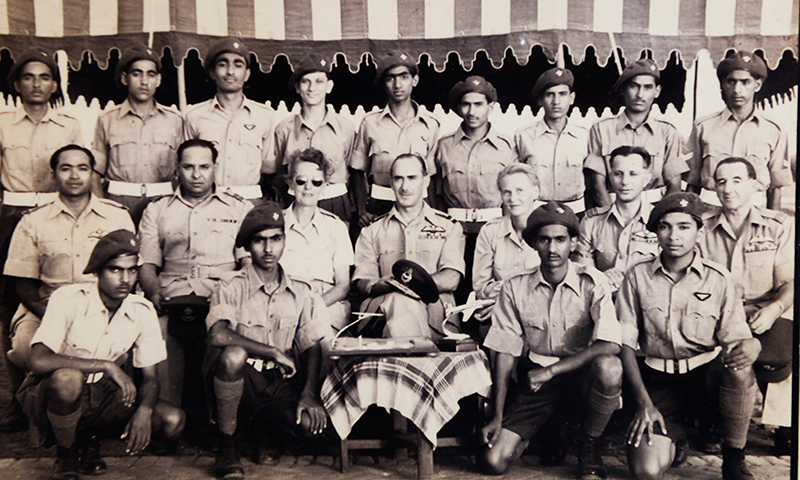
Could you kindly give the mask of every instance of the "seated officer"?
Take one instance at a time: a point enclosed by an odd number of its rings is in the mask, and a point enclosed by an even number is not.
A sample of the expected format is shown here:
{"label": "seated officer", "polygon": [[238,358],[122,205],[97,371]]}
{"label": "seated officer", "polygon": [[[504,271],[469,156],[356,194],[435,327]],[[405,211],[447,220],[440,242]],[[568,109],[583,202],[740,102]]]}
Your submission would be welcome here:
{"label": "seated officer", "polygon": [[[355,268],[353,279],[354,288],[361,294],[374,299],[395,290],[388,282],[392,275],[392,267],[398,259],[408,259],[420,264],[432,277],[444,301],[454,305],[453,294],[464,273],[464,237],[461,225],[445,214],[430,207],[422,198],[429,184],[425,162],[423,158],[415,154],[404,154],[397,157],[391,166],[392,189],[397,198],[390,212],[362,230],[355,246]],[[424,336],[435,337],[443,334],[444,309],[441,301],[429,305],[427,319],[430,329]]]}
{"label": "seated officer", "polygon": [[11,331],[12,347],[7,358],[26,370],[31,353],[30,341],[39,326],[52,292],[62,286],[76,283],[93,282],[96,277],[82,273],[93,248],[101,237],[109,232],[122,229],[134,232],[135,228],[125,207],[113,201],[100,198],[91,193],[91,180],[95,161],[90,151],[77,145],[68,145],[57,150],[51,158],[51,167],[57,190],[57,198],[49,203],[30,211],[23,216],[12,237],[4,274],[13,277],[21,304],[13,318]]}
{"label": "seated officer", "polygon": [[[206,320],[209,348],[203,365],[204,375],[213,395],[220,441],[215,463],[216,475],[221,478],[240,478],[245,474],[235,446],[234,434],[244,425],[252,425],[263,434],[262,442],[272,442],[274,447],[284,440],[282,434],[291,431],[306,436],[319,435],[328,424],[325,411],[319,402],[318,380],[321,356],[320,340],[331,334],[325,303],[306,283],[294,281],[287,277],[279,263],[285,245],[284,218],[279,204],[269,202],[250,211],[242,222],[236,238],[236,246],[246,248],[253,260],[237,276],[222,284],[212,297],[210,312]],[[261,444],[255,460],[260,464],[270,460],[270,456]]]}
{"label": "seated officer", "polygon": [[651,178],[645,190],[646,201],[653,204],[662,197],[662,187],[666,186],[666,194],[681,191],[681,174],[688,171],[689,167],[681,155],[681,139],[676,127],[650,110],[661,91],[660,72],[655,62],[649,59],[641,59],[626,67],[612,89],[623,97],[625,107],[615,116],[599,120],[591,128],[589,134],[589,155],[584,163],[588,174],[587,193],[588,206],[606,206],[612,203],[608,188],[607,179],[610,172],[610,153],[616,148],[623,145],[639,146],[647,150],[651,157]]}
{"label": "seated officer", "polygon": [[[773,402],[787,413],[791,410],[791,367],[793,344],[794,259],[795,221],[788,214],[752,205],[752,199],[760,189],[755,168],[744,158],[730,157],[720,161],[715,170],[715,184],[721,207],[713,209],[704,216],[705,234],[699,243],[702,255],[729,268],[743,295],[745,314],[752,333],[762,344],[761,354],[753,366],[761,391],[766,394],[768,383],[786,384],[783,393],[775,394],[771,389],[765,404]],[[775,446],[778,453],[790,455],[790,423],[786,422],[776,433]]]}
{"label": "seated officer", "polygon": [[584,197],[585,186],[583,168],[588,152],[588,131],[584,128],[568,122],[568,115],[575,100],[575,93],[573,89],[574,77],[571,71],[558,67],[546,71],[537,80],[532,91],[532,100],[544,109],[544,117],[533,124],[523,127],[515,133],[515,147],[520,161],[529,164],[534,168],[540,184],[540,199],[544,201],[558,201],[564,203],[578,214],[585,210]]}
{"label": "seated officer", "polygon": [[604,207],[596,207],[588,210],[581,222],[581,233],[577,248],[577,260],[584,264],[591,265],[604,272],[609,279],[615,293],[621,284],[625,271],[633,264],[644,258],[658,255],[658,245],[656,235],[646,229],[646,225],[653,206],[644,199],[642,194],[650,179],[649,169],[651,158],[648,152],[640,147],[621,146],[611,152],[609,183],[616,196],[615,203]]}
{"label": "seated officer", "polygon": [[93,146],[98,165],[96,170],[105,176],[108,182],[107,193],[110,198],[128,207],[134,220],[138,224],[148,199],[159,195],[170,194],[173,190],[172,182],[175,174],[176,152],[183,135],[183,121],[180,112],[171,107],[163,106],[155,101],[154,96],[161,83],[161,58],[152,50],[144,46],[137,45],[124,50],[115,72],[115,79],[118,85],[127,89],[128,94],[124,103],[104,111],[98,119]]}
{"label": "seated officer", "polygon": [[[538,252],[542,263],[536,270],[505,280],[493,312],[492,324],[483,345],[496,353],[493,377],[493,415],[481,433],[484,447],[478,461],[488,473],[502,474],[521,453],[542,425],[561,407],[573,413],[584,411],[583,432],[578,460],[580,478],[589,479],[606,476],[597,447],[597,442],[613,412],[619,408],[621,401],[622,371],[619,359],[620,327],[615,314],[607,278],[592,267],[573,263],[568,259],[577,242],[579,223],[574,213],[567,207],[554,201],[533,210],[523,231],[523,239]],[[510,385],[512,370],[517,365],[517,384]]]}
{"label": "seated officer", "polygon": [[[705,206],[695,193],[677,193],[666,196],[654,207],[647,225],[648,230],[656,233],[662,250],[660,255],[637,263],[627,271],[617,297],[617,311],[623,332],[622,362],[637,410],[628,432],[628,464],[631,472],[637,479],[659,479],[672,464],[686,460],[682,451],[686,442],[680,421],[690,412],[708,408],[707,402],[719,399],[718,409],[723,419],[724,439],[722,472],[724,480],[753,479],[745,464],[744,448],[755,397],[754,376],[752,366],[760,350],[759,341],[753,338],[746,322],[739,294],[729,272],[722,266],[702,258],[696,248]],[[637,347],[645,355],[637,359]]]}
{"label": "seated officer", "polygon": [[[240,224],[252,205],[241,197],[223,190],[215,184],[217,152],[212,143],[206,140],[195,139],[184,142],[177,150],[178,163],[177,167],[179,186],[174,193],[149,204],[144,212],[140,226],[142,250],[141,286],[147,297],[161,313],[160,321],[169,354],[167,363],[159,367],[159,380],[161,384],[161,398],[181,406],[184,379],[185,349],[201,356],[205,330],[201,316],[195,314],[185,318],[181,313],[187,307],[194,309],[198,304],[207,306],[207,300],[222,278],[232,276],[238,262],[250,262],[244,251],[235,249],[235,240]],[[169,308],[177,313],[169,316],[167,305],[173,301],[180,302]]]}
{"label": "seated officer", "polygon": [[[147,447],[153,434],[160,434],[170,440],[177,439],[185,425],[185,414],[175,406],[159,400],[155,365],[166,358],[166,351],[153,305],[141,296],[129,294],[137,279],[139,245],[132,232],[117,229],[100,239],[93,250],[83,273],[96,275],[97,282],[64,286],[53,293],[40,328],[32,340],[33,355],[30,360],[31,372],[17,395],[30,420],[32,440],[39,447],[52,435],[58,447],[53,480],[78,480],[78,471],[92,475],[105,473],[107,467],[99,455],[99,444],[90,438],[98,433],[119,436],[127,442],[126,451],[135,455]],[[130,355],[134,369],[141,369],[142,381],[137,384],[124,369]]]}

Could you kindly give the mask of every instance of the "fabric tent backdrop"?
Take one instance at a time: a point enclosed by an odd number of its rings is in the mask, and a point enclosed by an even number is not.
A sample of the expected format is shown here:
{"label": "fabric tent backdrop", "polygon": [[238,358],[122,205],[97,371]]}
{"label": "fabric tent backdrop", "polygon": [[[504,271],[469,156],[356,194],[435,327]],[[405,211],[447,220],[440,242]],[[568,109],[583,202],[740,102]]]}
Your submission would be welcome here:
{"label": "fabric tent backdrop", "polygon": [[799,0],[0,0],[0,42],[14,53],[35,45],[49,51],[64,49],[76,70],[85,50],[93,52],[102,66],[106,64],[109,50],[136,43],[146,43],[152,31],[152,47],[161,51],[168,45],[176,62],[181,62],[190,48],[197,48],[202,55],[219,36],[241,36],[258,57],[263,70],[268,70],[278,54],[286,54],[291,62],[297,62],[310,48],[331,59],[339,52],[344,54],[351,69],[357,69],[362,55],[368,51],[377,56],[391,49],[402,49],[417,57],[427,52],[437,70],[443,69],[450,51],[458,53],[465,68],[470,69],[476,52],[484,49],[495,66],[499,67],[510,47],[521,65],[525,63],[533,45],[540,45],[551,60],[561,44],[568,44],[575,63],[580,63],[587,47],[593,44],[601,62],[606,60],[614,42],[631,58],[644,49],[652,50],[654,59],[664,65],[673,51],[679,51],[685,65],[692,63],[698,50],[707,49],[716,64],[730,48],[748,51],[760,49],[773,69],[786,49],[797,55]]}

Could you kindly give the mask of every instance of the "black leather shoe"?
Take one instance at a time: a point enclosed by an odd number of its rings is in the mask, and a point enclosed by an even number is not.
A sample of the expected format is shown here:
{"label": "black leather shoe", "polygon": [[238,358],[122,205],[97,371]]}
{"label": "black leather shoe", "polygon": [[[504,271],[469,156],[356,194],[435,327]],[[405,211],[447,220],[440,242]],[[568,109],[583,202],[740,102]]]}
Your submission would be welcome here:
{"label": "black leather shoe", "polygon": [[101,475],[107,473],[107,465],[100,455],[100,441],[95,437],[90,439],[86,448],[80,457],[79,464],[79,469],[81,473],[89,475]]}
{"label": "black leather shoe", "polygon": [[217,478],[224,479],[239,479],[244,478],[244,471],[235,443],[233,436],[220,434],[218,449],[215,461],[215,474]]}
{"label": "black leather shoe", "polygon": [[755,477],[749,470],[746,463],[744,450],[723,446],[722,455],[723,455],[722,472],[723,480],[753,480]]}
{"label": "black leather shoe", "polygon": [[597,480],[606,478],[606,472],[603,463],[597,444],[598,438],[585,435],[582,441],[579,452],[578,461],[579,478],[582,480]]}
{"label": "black leather shoe", "polygon": [[683,464],[687,460],[688,456],[688,442],[685,440],[680,440],[675,445],[675,453],[673,461],[670,467],[677,467]]}
{"label": "black leather shoe", "polygon": [[57,456],[54,467],[54,473],[51,480],[79,480],[78,469],[78,451],[76,447],[69,448],[58,446],[57,449]]}
{"label": "black leather shoe", "polygon": [[775,430],[773,439],[774,445],[772,453],[777,456],[782,456],[791,455],[794,451],[792,444],[791,428],[787,427],[779,427]]}

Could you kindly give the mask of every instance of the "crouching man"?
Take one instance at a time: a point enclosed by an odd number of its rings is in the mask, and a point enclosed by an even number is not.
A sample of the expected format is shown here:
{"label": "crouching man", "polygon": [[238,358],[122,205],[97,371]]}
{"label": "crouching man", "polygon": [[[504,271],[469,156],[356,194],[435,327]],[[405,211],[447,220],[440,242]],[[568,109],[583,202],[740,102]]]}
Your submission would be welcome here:
{"label": "crouching man", "polygon": [[[722,471],[724,480],[753,479],[745,464],[744,449],[755,397],[755,378],[752,366],[762,348],[759,341],[753,338],[746,322],[741,300],[730,274],[724,267],[702,258],[696,247],[705,207],[699,196],[693,193],[675,193],[665,197],[654,207],[647,225],[648,230],[656,233],[662,250],[660,255],[637,263],[628,270],[617,295],[617,311],[623,332],[622,361],[637,409],[628,434],[628,463],[632,474],[639,479],[660,479],[669,467],[686,459],[682,451],[686,441],[680,424],[689,411],[708,407],[707,401],[718,398],[724,438]],[[637,344],[645,356],[636,359]]]}
{"label": "crouching man", "polygon": [[[571,411],[585,411],[579,459],[580,479],[593,479],[606,476],[596,444],[613,412],[621,406],[622,367],[618,357],[621,333],[612,302],[610,285],[605,275],[594,268],[570,262],[569,256],[576,246],[580,223],[572,210],[560,203],[550,202],[532,212],[522,233],[523,238],[541,257],[541,265],[533,272],[512,277],[505,282],[493,311],[492,325],[483,344],[497,353],[493,373],[494,416],[482,430],[482,441],[486,446],[480,459],[483,469],[492,474],[502,474],[546,421],[561,407]],[[516,363],[518,383],[510,385],[511,372]]]}
{"label": "crouching man", "polygon": [[[324,301],[307,283],[290,280],[278,263],[285,246],[284,218],[279,204],[269,202],[250,211],[244,219],[236,239],[236,247],[243,247],[251,254],[252,264],[244,267],[241,274],[222,284],[212,298],[207,320],[209,348],[204,361],[203,370],[215,402],[217,426],[220,434],[215,468],[218,478],[243,478],[244,472],[234,441],[234,435],[241,425],[256,425],[252,430],[263,433],[255,461],[259,463],[269,463],[272,452],[264,446],[270,440],[276,446],[283,441],[282,434],[296,433],[305,437],[318,435],[325,429],[327,422],[326,414],[318,399],[319,389],[317,385],[321,357],[320,340],[332,333]],[[239,412],[248,417],[239,423]]]}
{"label": "crouching man", "polygon": [[[41,324],[32,340],[31,372],[17,395],[29,420],[33,442],[41,447],[51,431],[58,448],[53,480],[78,480],[78,471],[94,475],[106,472],[106,465],[99,455],[98,433],[122,432],[122,438],[127,440],[127,451],[132,454],[139,453],[148,445],[153,434],[158,433],[171,440],[177,439],[185,425],[185,412],[170,404],[159,400],[155,365],[166,358],[166,349],[153,305],[141,296],[129,293],[137,278],[139,245],[132,232],[117,229],[100,239],[91,254],[84,274],[96,274],[98,283],[82,283],[62,287],[54,292]],[[131,352],[134,367],[142,370],[142,379],[138,387],[123,368]]]}

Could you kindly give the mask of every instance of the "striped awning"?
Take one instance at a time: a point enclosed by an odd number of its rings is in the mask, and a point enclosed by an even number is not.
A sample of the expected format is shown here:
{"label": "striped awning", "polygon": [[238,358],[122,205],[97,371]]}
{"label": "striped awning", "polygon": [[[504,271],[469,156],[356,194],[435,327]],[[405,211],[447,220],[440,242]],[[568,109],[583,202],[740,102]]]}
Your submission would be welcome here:
{"label": "striped awning", "polygon": [[799,0],[0,0],[0,45],[15,53],[34,44],[49,51],[64,49],[75,67],[84,51],[92,51],[104,67],[110,50],[134,43],[146,43],[151,31],[155,49],[169,46],[178,62],[194,47],[202,54],[217,37],[231,35],[243,38],[258,57],[263,69],[269,68],[277,54],[286,54],[293,62],[312,49],[331,58],[337,53],[343,53],[354,70],[365,52],[379,55],[397,47],[414,55],[429,54],[437,69],[442,69],[449,53],[457,52],[466,68],[470,68],[476,52],[483,49],[498,67],[510,47],[521,65],[526,62],[532,47],[540,44],[551,60],[562,43],[568,45],[574,62],[581,62],[587,46],[594,46],[602,63],[611,55],[612,38],[628,57],[637,57],[642,50],[651,49],[654,59],[664,64],[672,51],[679,51],[685,63],[692,62],[698,50],[708,48],[715,63],[723,58],[727,49],[761,50],[773,68],[787,49],[797,56]]}

